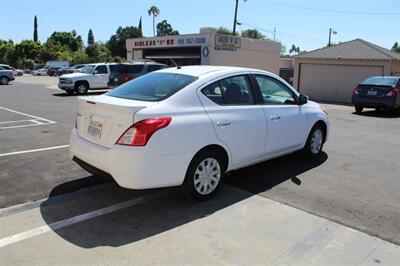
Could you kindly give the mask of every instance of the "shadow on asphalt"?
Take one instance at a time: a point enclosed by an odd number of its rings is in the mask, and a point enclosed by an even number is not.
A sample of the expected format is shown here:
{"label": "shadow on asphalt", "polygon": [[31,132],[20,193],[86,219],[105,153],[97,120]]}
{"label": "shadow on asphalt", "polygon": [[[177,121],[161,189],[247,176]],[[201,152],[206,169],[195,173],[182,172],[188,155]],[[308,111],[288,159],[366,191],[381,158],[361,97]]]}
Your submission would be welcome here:
{"label": "shadow on asphalt", "polygon": [[370,110],[368,111],[364,111],[360,113],[353,112],[354,115],[356,115],[368,117],[387,118],[400,118],[400,110],[384,110],[380,111],[374,110]]}
{"label": "shadow on asphalt", "polygon": [[83,95],[71,94],[73,95],[66,93],[55,93],[51,94],[54,96],[61,97],[70,97],[85,96],[96,95],[100,95],[106,93],[106,91],[89,91],[87,94]]}
{"label": "shadow on asphalt", "polygon": [[[250,197],[257,193],[268,190],[281,183],[290,180],[298,185],[302,182],[297,176],[322,164],[327,160],[328,156],[324,152],[319,159],[308,160],[296,154],[291,155],[232,172],[225,180],[226,185],[210,200],[202,202],[196,202],[188,199],[176,188],[168,188],[172,192],[166,196],[146,202],[59,229],[53,231],[67,241],[80,247],[87,248],[92,248],[100,246],[108,246],[117,247],[148,238],[210,215]],[[63,206],[56,206],[46,201],[42,203],[40,208],[42,216],[48,225],[74,216],[78,205],[79,207],[79,214],[88,212],[105,207],[106,200],[93,198],[90,204],[78,202],[73,208],[67,204]],[[112,198],[119,198],[120,202],[145,195],[154,191],[135,191],[117,187],[110,192]],[[51,201],[51,197],[74,187],[82,181],[78,180],[59,185],[52,190],[48,201]],[[231,222],[221,220],[222,224]],[[233,186],[243,189],[238,189]]]}

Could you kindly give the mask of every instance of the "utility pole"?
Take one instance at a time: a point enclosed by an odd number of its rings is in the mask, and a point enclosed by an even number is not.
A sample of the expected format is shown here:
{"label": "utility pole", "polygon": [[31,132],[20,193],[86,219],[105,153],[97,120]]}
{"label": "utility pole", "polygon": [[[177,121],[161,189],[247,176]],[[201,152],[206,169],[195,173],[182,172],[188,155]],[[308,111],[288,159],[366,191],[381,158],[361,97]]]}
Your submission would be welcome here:
{"label": "utility pole", "polygon": [[273,39],[275,42],[276,38],[276,27],[274,27]]}
{"label": "utility pole", "polygon": [[332,30],[333,29],[329,28],[329,33],[328,46],[331,46],[331,38]]}
{"label": "utility pole", "polygon": [[238,4],[239,0],[236,0],[235,10],[234,19],[233,27],[233,31],[232,32],[234,36],[236,32],[237,16]]}

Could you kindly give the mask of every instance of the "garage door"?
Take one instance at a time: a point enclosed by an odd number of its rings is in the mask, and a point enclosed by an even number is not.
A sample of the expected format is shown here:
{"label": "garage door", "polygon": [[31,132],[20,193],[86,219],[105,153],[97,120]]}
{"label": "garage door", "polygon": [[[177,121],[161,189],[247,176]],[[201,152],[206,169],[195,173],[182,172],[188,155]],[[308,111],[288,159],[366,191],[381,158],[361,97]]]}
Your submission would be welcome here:
{"label": "garage door", "polygon": [[379,75],[383,75],[383,66],[371,66],[349,65],[319,64],[306,64],[302,63],[300,66],[300,72],[299,89],[302,94],[308,95],[311,99],[342,102],[350,102],[351,100],[352,89],[363,80],[370,76]]}

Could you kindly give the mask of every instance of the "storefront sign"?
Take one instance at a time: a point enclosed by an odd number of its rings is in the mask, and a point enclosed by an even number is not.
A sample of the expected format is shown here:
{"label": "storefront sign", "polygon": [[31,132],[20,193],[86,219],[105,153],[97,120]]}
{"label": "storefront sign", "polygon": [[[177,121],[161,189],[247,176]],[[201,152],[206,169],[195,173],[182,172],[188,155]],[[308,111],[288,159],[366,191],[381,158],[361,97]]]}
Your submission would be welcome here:
{"label": "storefront sign", "polygon": [[216,34],[215,37],[215,46],[233,48],[240,48],[241,46],[241,38],[239,37],[232,36],[226,35],[222,35]]}
{"label": "storefront sign", "polygon": [[204,37],[191,37],[169,36],[165,36],[167,37],[153,38],[147,38],[138,39],[134,41],[134,47],[141,47],[145,48],[150,47],[161,47],[182,46],[201,46],[206,44],[208,40]]}

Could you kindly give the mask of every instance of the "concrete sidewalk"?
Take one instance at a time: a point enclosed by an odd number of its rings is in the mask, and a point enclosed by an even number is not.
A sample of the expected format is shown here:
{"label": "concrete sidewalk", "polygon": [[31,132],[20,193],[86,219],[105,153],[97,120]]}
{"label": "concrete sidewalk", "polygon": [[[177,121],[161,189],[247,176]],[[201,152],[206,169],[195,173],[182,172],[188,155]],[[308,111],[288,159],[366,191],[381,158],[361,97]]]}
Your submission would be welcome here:
{"label": "concrete sidewalk", "polygon": [[159,264],[272,264],[276,265],[289,264],[342,264],[365,265],[371,264],[400,265],[400,247],[352,229],[274,201],[239,190],[230,186],[225,186],[217,196],[209,201],[200,203],[189,201],[176,190],[139,192],[125,190],[115,187],[86,195],[59,200],[54,203],[53,199],[41,202],[31,208],[19,207],[20,212],[14,213],[12,209],[0,211],[3,215],[0,219],[0,265],[30,265],[88,264],[99,265],[134,264],[138,265]]}

